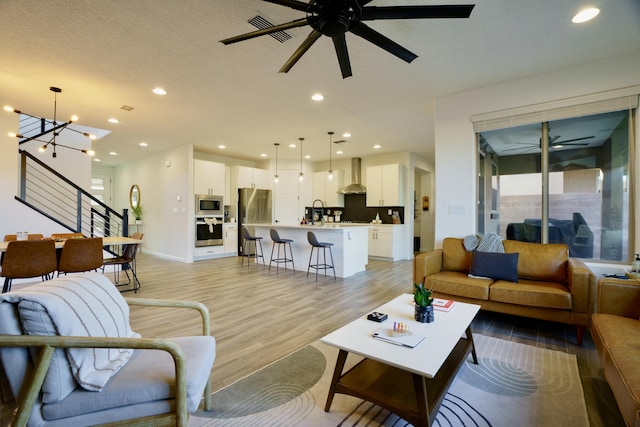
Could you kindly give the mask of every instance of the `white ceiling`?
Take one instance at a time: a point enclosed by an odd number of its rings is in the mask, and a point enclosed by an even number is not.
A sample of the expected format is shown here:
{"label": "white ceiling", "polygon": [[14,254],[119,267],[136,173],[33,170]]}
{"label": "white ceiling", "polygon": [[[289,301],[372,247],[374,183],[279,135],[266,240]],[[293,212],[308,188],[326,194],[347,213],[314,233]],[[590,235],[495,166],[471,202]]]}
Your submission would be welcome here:
{"label": "white ceiling", "polygon": [[[433,158],[433,100],[440,96],[569,67],[640,50],[640,0],[479,0],[469,19],[369,21],[370,26],[420,56],[410,65],[352,34],[346,35],[354,77],[342,79],[331,40],[322,37],[286,75],[277,72],[310,31],[309,26],[287,31],[293,38],[283,44],[267,36],[225,46],[219,40],[254,30],[246,21],[259,13],[275,25],[303,17],[302,13],[260,0],[120,0],[98,1],[76,0],[0,0],[0,102],[31,114],[51,118],[54,105],[50,85],[64,89],[58,96],[58,118],[80,115],[79,124],[109,130],[110,134],[93,145],[105,165],[112,165],[190,142],[202,151],[257,161],[261,153],[275,156],[274,142],[280,143],[279,158],[299,159],[300,151],[286,146],[304,136],[303,150],[314,162],[329,159],[327,131],[352,133],[349,144],[340,144],[346,158],[388,152],[409,151]],[[596,4],[602,11],[594,21],[579,26],[571,23],[571,17],[584,6]],[[460,1],[404,0],[373,0],[371,6],[473,3]],[[169,93],[162,98],[150,92],[154,86],[163,86]],[[324,93],[325,100],[319,103],[309,100],[314,92]],[[116,116],[121,122],[115,126],[106,120]],[[137,146],[141,140],[150,144],[145,150]],[[123,105],[135,107],[131,112],[119,109]],[[220,143],[228,147],[223,153],[217,147]],[[119,152],[117,157],[107,155],[109,151]],[[380,143],[381,150],[371,148]]]}

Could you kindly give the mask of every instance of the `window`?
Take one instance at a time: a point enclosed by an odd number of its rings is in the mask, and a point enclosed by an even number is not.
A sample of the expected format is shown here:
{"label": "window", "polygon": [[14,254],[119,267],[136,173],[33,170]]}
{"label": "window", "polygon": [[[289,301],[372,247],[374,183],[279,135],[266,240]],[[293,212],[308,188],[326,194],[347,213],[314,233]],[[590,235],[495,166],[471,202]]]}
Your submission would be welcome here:
{"label": "window", "polygon": [[571,256],[593,260],[628,261],[632,250],[629,246],[630,214],[629,151],[630,139],[629,130],[630,112],[624,110],[504,128],[479,131],[477,135],[479,152],[478,230],[485,233],[494,232],[508,239],[535,242],[567,244]]}

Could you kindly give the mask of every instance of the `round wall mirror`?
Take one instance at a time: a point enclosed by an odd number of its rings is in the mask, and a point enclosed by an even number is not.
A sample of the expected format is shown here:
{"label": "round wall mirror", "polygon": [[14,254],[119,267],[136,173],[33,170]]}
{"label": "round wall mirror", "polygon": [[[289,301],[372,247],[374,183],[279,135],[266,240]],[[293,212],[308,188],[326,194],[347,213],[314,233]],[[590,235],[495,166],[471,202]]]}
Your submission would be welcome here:
{"label": "round wall mirror", "polygon": [[129,198],[130,198],[130,205],[133,212],[139,211],[141,194],[138,185],[135,184],[131,186]]}

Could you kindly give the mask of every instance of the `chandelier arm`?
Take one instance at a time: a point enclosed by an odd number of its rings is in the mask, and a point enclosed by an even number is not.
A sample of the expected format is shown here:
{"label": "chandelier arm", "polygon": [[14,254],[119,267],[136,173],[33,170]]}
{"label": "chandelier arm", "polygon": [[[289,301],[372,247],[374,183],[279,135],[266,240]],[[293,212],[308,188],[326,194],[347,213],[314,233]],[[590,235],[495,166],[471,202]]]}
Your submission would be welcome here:
{"label": "chandelier arm", "polygon": [[65,129],[68,125],[72,123],[72,121],[70,121],[56,126],[48,130],[27,138],[25,138],[19,141],[19,145],[21,145],[27,142],[34,140],[36,140],[41,137],[52,132],[54,132],[58,130]]}

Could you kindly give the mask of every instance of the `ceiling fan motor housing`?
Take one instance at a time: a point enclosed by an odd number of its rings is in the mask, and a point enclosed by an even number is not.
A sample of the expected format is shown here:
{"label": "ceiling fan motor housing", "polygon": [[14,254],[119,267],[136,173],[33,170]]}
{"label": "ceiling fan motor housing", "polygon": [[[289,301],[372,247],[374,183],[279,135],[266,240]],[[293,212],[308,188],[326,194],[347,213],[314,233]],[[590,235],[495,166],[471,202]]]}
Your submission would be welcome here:
{"label": "ceiling fan motor housing", "polygon": [[331,37],[342,35],[349,31],[354,23],[359,22],[361,16],[362,10],[358,0],[331,0],[326,2],[316,3],[317,7],[312,10],[308,20],[310,26],[325,35]]}

